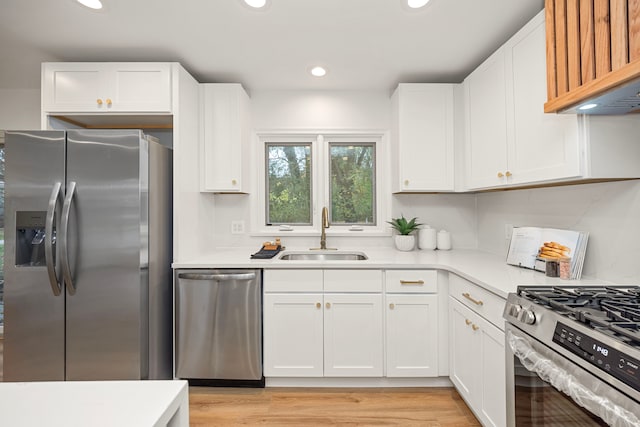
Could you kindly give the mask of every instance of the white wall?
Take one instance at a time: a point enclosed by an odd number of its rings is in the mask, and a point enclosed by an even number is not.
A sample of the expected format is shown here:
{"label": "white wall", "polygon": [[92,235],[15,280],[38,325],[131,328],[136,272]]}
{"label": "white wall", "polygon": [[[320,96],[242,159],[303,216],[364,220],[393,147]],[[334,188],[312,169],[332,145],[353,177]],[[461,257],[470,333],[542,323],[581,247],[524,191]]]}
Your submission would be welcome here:
{"label": "white wall", "polygon": [[27,130],[40,129],[40,111],[41,107],[40,89],[0,89],[0,129],[7,130]]}
{"label": "white wall", "polygon": [[477,194],[477,216],[478,248],[506,257],[508,242],[505,238],[505,225],[550,227],[586,231],[590,233],[583,275],[620,283],[640,283],[640,180],[627,181],[491,193]]}
{"label": "white wall", "polygon": [[[337,92],[319,91],[256,91],[251,93],[252,127],[258,131],[273,130],[308,130],[312,131],[331,130],[389,130],[391,123],[391,108],[390,93],[383,91],[341,91]],[[399,195],[391,197],[391,216],[419,217],[420,221],[438,228],[445,228],[452,232],[453,246],[469,248],[475,247],[475,195]],[[214,200],[216,221],[214,229],[215,246],[256,246],[268,238],[262,237],[252,237],[247,233],[240,235],[231,235],[231,220],[244,220],[247,231],[250,226],[250,195],[210,195]],[[329,244],[340,247],[381,245],[392,246],[392,240],[387,237],[360,237],[329,237]],[[284,244],[297,247],[318,246],[319,237],[294,237],[281,233]],[[259,154],[260,146],[255,146],[254,156]]]}

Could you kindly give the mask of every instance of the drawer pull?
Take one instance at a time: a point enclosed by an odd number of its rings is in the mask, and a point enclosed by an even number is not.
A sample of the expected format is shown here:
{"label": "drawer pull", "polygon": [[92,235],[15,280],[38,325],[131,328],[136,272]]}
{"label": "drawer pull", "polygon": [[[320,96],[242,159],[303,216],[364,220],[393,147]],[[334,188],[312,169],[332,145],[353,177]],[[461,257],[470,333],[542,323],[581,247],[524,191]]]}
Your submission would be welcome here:
{"label": "drawer pull", "polygon": [[424,281],[422,280],[409,281],[407,280],[400,280],[400,284],[403,285],[424,285]]}
{"label": "drawer pull", "polygon": [[469,293],[462,293],[462,296],[466,298],[475,304],[479,306],[483,306],[483,302],[481,300],[477,300],[472,297],[471,297]]}
{"label": "drawer pull", "polygon": [[472,323],[473,322],[468,319],[465,319],[466,326],[467,325],[471,325]]}
{"label": "drawer pull", "polygon": [[476,331],[479,329],[479,326],[478,326],[474,324],[473,323],[472,328],[475,332]]}

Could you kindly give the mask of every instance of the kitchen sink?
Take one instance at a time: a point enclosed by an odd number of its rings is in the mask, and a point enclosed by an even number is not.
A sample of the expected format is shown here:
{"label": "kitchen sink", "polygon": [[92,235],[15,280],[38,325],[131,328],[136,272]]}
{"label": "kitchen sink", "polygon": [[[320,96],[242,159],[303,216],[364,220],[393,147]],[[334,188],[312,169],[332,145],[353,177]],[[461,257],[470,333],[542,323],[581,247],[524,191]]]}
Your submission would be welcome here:
{"label": "kitchen sink", "polygon": [[359,252],[335,251],[307,251],[293,252],[284,252],[279,258],[281,260],[286,260],[293,261],[297,260],[310,261],[350,261],[367,260],[368,258],[365,253]]}

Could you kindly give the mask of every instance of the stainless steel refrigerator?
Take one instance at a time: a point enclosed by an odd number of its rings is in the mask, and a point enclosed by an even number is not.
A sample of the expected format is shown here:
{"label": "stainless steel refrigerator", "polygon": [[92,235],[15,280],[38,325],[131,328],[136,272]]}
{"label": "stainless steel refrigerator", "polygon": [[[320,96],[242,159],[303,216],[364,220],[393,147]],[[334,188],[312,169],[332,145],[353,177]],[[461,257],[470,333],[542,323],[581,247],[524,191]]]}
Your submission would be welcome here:
{"label": "stainless steel refrigerator", "polygon": [[171,257],[172,151],[139,130],[68,130],[64,131],[7,131],[5,141],[5,274],[4,381],[161,379],[172,377],[172,290]]}

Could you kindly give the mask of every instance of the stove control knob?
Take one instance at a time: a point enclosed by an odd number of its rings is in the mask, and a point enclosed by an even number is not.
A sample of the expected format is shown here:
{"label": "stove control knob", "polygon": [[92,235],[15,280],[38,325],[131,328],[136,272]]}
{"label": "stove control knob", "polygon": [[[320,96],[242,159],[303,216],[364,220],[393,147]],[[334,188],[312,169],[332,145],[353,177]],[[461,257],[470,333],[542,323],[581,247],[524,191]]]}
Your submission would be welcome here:
{"label": "stove control knob", "polygon": [[518,304],[513,304],[512,306],[511,304],[509,311],[509,315],[517,319],[522,309],[522,307]]}
{"label": "stove control knob", "polygon": [[520,317],[520,320],[524,323],[529,325],[533,325],[536,321],[536,318],[534,312],[530,309],[522,309]]}

